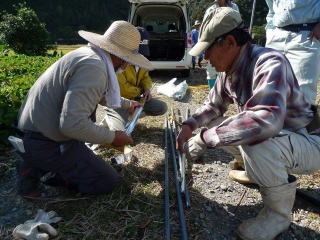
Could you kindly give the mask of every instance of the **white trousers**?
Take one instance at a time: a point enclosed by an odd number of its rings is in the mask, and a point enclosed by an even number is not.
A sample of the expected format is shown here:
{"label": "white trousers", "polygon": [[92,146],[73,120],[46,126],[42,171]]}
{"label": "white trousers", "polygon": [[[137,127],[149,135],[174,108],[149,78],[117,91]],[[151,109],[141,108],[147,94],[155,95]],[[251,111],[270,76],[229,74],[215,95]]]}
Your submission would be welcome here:
{"label": "white trousers", "polygon": [[297,33],[283,30],[278,28],[274,29],[275,30],[269,29],[266,31],[266,35],[267,39],[266,43],[266,47],[272,48],[277,50],[283,53],[288,59],[292,67],[299,84],[306,98],[311,104],[315,104],[317,91],[317,83],[320,77],[320,41],[313,37],[312,39],[308,40],[307,38],[311,31],[301,31]]}
{"label": "white trousers", "polygon": [[[288,182],[288,174],[310,174],[320,169],[320,136],[310,135],[304,128],[295,133],[287,130],[283,130],[276,136],[264,141],[261,143],[249,146],[250,145],[232,146],[222,146],[221,148],[235,156],[240,154],[244,160],[245,170],[250,179],[259,185],[265,187],[274,187],[289,183]],[[222,122],[225,118],[222,117],[214,121],[209,124],[210,127],[217,125]]]}

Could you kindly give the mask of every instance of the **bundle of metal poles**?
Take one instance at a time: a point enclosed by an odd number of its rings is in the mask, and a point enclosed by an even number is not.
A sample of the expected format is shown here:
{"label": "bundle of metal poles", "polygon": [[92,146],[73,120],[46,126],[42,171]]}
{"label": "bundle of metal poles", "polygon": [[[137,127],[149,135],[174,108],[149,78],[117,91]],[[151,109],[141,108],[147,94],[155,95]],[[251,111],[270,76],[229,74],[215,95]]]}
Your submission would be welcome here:
{"label": "bundle of metal poles", "polygon": [[[164,173],[165,177],[164,182],[164,218],[165,239],[167,240],[171,238],[170,223],[170,213],[169,184],[169,159],[171,160],[172,168],[172,174],[175,181],[175,185],[176,195],[178,210],[178,214],[180,226],[180,239],[184,240],[188,239],[185,217],[184,212],[184,205],[182,199],[184,197],[186,207],[190,209],[190,199],[185,176],[185,163],[186,161],[185,154],[176,149],[175,145],[175,141],[178,133],[176,116],[173,109],[171,111],[171,115],[166,115],[164,125],[164,136],[165,148]],[[186,119],[189,115],[189,108],[186,111]],[[177,113],[181,118],[180,112]]]}

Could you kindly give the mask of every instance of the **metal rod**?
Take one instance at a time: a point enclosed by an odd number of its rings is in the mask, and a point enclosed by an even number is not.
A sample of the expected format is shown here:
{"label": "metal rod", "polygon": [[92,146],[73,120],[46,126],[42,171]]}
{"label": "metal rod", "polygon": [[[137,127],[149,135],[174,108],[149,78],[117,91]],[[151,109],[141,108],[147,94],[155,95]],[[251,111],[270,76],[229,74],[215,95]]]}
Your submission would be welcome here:
{"label": "metal rod", "polygon": [[125,133],[129,136],[130,136],[134,129],[141,114],[143,110],[143,107],[140,107],[136,109],[133,115],[132,119],[129,123],[125,131]]}
{"label": "metal rod", "polygon": [[[189,208],[191,207],[191,204],[190,197],[186,181],[185,184],[185,195],[186,207]],[[189,107],[187,107],[186,112],[186,116],[185,120],[187,120],[189,118],[190,114]],[[184,153],[182,155],[182,161],[184,164],[184,166],[187,160]],[[185,166],[184,167],[185,169]]]}
{"label": "metal rod", "polygon": [[[185,177],[184,178],[184,182],[183,184],[184,188],[184,192],[186,204],[186,207],[189,208],[191,207],[190,197],[187,185],[185,178]],[[182,164],[183,162],[183,168],[185,169],[185,163],[186,159],[185,154],[181,154]],[[184,176],[185,176],[185,170],[184,171]]]}
{"label": "metal rod", "polygon": [[[191,207],[189,194],[188,191],[186,183],[185,170],[185,163],[186,159],[184,154],[183,154],[178,150],[176,148],[176,153],[178,157],[180,171],[181,181],[181,192],[185,195],[186,207],[189,208]],[[174,139],[178,138],[177,137],[177,134],[176,117],[174,112],[172,108],[171,112],[172,116],[172,122]]]}
{"label": "metal rod", "polygon": [[164,132],[165,152],[165,157],[164,166],[165,170],[164,189],[164,208],[165,206],[164,213],[164,218],[165,216],[164,222],[165,234],[165,238],[166,240],[170,240],[171,235],[170,232],[170,218],[169,199],[169,180],[168,161],[168,140],[167,142],[168,134],[168,117],[166,114],[165,118],[164,127]]}
{"label": "metal rod", "polygon": [[[172,122],[173,136],[174,141],[177,137],[177,130],[175,120],[175,114],[173,109],[171,109],[171,114],[172,118],[171,120]],[[177,155],[178,157],[179,167],[181,179],[182,182],[184,182],[184,168],[181,166],[184,165],[181,160],[181,156],[179,151],[176,150]],[[181,185],[181,192],[184,193],[184,189],[185,187]]]}
{"label": "metal rod", "polygon": [[169,135],[170,139],[172,156],[172,160],[174,171],[175,183],[177,199],[179,216],[180,226],[181,236],[181,240],[185,240],[188,239],[187,233],[186,226],[184,211],[182,203],[181,192],[179,182],[177,166],[174,141],[173,138],[173,131],[171,125],[168,123],[170,129],[169,131]]}
{"label": "metal rod", "polygon": [[255,12],[256,4],[256,0],[253,0],[253,5],[252,10],[250,23],[249,30],[249,34],[252,35],[253,21]]}
{"label": "metal rod", "polygon": [[[138,107],[140,108],[137,108],[133,114],[132,119],[131,121],[126,124],[126,126],[125,133],[129,136],[130,136],[134,129],[143,110],[143,107]],[[156,86],[157,82],[155,82],[150,89],[150,93],[155,86]],[[146,100],[144,96],[144,101]]]}
{"label": "metal rod", "polygon": [[185,121],[186,120],[190,117],[190,110],[188,106],[186,109]]}

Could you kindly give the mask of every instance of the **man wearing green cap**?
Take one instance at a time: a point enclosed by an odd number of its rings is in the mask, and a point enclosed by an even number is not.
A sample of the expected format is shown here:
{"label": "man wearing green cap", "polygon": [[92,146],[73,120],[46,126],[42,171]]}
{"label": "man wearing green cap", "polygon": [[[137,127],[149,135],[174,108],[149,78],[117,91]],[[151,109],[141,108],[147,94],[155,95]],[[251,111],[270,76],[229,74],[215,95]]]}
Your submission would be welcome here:
{"label": "man wearing green cap", "polygon": [[[184,122],[181,130],[177,139],[177,146],[180,151],[184,151],[189,160],[195,160],[205,152],[208,147],[222,147],[232,153],[240,153],[244,160],[245,168],[249,178],[259,185],[264,207],[256,217],[245,221],[238,228],[238,234],[242,239],[251,240],[271,240],[290,226],[291,212],[295,200],[296,184],[296,179],[292,174],[309,174],[319,169],[320,139],[316,132],[308,133],[306,127],[311,121],[314,114],[308,102],[300,89],[289,62],[283,55],[275,50],[250,44],[251,38],[242,21],[240,14],[230,8],[218,8],[206,17],[201,26],[199,40],[190,52],[191,56],[205,52],[205,57],[219,73],[216,84],[210,92],[206,102],[194,115]],[[235,103],[238,109],[238,113],[228,118],[223,117],[230,103]],[[197,136],[192,137],[192,131],[200,127],[204,127]]]}

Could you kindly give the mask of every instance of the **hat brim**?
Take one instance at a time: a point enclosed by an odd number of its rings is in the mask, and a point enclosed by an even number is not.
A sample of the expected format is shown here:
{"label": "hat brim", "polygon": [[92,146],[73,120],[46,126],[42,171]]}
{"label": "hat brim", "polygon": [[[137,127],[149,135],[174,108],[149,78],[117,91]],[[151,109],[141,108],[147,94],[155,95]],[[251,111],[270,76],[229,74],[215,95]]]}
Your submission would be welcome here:
{"label": "hat brim", "polygon": [[81,30],[78,33],[80,36],[89,42],[96,45],[110,53],[122,59],[130,64],[139,66],[141,68],[145,69],[149,71],[154,69],[150,61],[138,52],[132,52],[124,48],[122,48],[113,43],[109,41],[105,41],[103,35],[98,34]]}
{"label": "hat brim", "polygon": [[194,47],[190,50],[188,54],[192,56],[199,56],[201,54],[210,47],[211,43],[209,42],[197,42],[195,46],[194,44]]}

